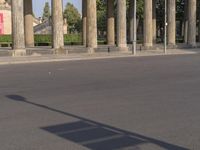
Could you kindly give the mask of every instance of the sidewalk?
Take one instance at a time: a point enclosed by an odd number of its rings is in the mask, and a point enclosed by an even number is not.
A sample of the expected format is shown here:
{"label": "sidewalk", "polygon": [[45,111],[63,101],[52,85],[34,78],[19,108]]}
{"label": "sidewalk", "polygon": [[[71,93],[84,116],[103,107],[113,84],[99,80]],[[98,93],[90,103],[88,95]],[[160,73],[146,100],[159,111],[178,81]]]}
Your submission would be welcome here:
{"label": "sidewalk", "polygon": [[149,50],[137,51],[137,55],[133,55],[131,51],[127,52],[119,52],[119,51],[107,53],[105,52],[98,52],[93,54],[83,53],[72,54],[64,55],[40,55],[36,54],[31,56],[17,57],[13,57],[9,56],[3,57],[5,56],[0,57],[0,65],[13,64],[33,63],[51,62],[70,61],[83,60],[102,59],[114,58],[129,57],[141,57],[148,56],[175,55],[194,54],[200,53],[200,50],[198,49],[169,49],[168,51],[167,49],[167,54],[163,54],[165,53],[161,50]]}

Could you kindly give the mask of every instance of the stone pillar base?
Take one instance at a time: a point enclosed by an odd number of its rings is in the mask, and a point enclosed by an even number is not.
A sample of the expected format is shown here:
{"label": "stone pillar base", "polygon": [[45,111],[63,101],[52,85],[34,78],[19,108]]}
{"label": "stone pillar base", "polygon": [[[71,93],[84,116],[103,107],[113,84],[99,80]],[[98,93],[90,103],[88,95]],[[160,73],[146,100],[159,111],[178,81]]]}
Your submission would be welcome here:
{"label": "stone pillar base", "polygon": [[153,44],[151,43],[144,43],[144,47],[153,47]]}
{"label": "stone pillar base", "polygon": [[197,44],[195,43],[188,43],[188,46],[191,48],[197,48]]}
{"label": "stone pillar base", "polygon": [[115,46],[115,42],[108,42],[107,45],[110,46]]}
{"label": "stone pillar base", "polygon": [[26,56],[26,49],[15,49],[17,50],[13,50],[12,55],[13,57],[17,57]]}
{"label": "stone pillar base", "polygon": [[35,47],[34,43],[30,43],[32,44],[26,44],[26,47],[31,48]]}
{"label": "stone pillar base", "polygon": [[89,54],[94,54],[95,52],[95,48],[89,47],[88,46],[87,50]]}
{"label": "stone pillar base", "polygon": [[173,43],[174,44],[170,43],[167,45],[168,50],[169,49],[173,49],[177,48],[177,45]]}
{"label": "stone pillar base", "polygon": [[153,46],[144,46],[143,49],[146,50],[152,50],[153,48]]}
{"label": "stone pillar base", "polygon": [[130,49],[126,46],[127,47],[118,47],[118,50],[122,52],[128,52],[129,50]]}
{"label": "stone pillar base", "polygon": [[60,48],[54,49],[55,54],[60,55],[66,55],[67,54],[66,50],[62,47]]}

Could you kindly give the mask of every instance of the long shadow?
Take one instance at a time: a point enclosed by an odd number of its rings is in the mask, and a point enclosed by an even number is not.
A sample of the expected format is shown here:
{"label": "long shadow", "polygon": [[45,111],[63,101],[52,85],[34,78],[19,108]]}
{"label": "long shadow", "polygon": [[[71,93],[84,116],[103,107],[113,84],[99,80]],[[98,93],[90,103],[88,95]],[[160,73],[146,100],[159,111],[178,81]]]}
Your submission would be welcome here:
{"label": "long shadow", "polygon": [[157,146],[166,150],[189,150],[189,149],[162,141],[149,137],[141,135],[140,134],[131,132],[111,126],[82,117],[66,112],[49,107],[45,105],[43,105],[29,101],[26,98],[19,95],[6,95],[6,97],[12,100],[25,103],[30,104],[37,107],[65,115],[78,119],[78,121],[69,123],[63,124],[54,125],[45,127],[41,127],[41,129],[56,135],[62,138],[72,141],[88,148],[92,150],[111,150],[127,148],[131,148],[133,150],[135,149],[140,150],[139,146],[143,144],[152,144]]}

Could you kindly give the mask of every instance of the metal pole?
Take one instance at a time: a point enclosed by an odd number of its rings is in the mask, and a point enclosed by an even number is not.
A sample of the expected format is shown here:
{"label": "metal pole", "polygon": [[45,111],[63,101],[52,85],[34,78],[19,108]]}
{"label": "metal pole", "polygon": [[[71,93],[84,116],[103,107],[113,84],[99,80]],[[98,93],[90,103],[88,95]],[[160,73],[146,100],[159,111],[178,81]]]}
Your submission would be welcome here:
{"label": "metal pole", "polygon": [[167,24],[168,26],[167,21],[167,0],[165,0],[165,15],[164,28],[164,52],[166,55],[167,51]]}
{"label": "metal pole", "polygon": [[134,0],[134,29],[133,42],[133,54],[136,55],[137,41],[137,15],[136,17],[137,9],[136,11],[137,7],[137,2],[138,1]]}

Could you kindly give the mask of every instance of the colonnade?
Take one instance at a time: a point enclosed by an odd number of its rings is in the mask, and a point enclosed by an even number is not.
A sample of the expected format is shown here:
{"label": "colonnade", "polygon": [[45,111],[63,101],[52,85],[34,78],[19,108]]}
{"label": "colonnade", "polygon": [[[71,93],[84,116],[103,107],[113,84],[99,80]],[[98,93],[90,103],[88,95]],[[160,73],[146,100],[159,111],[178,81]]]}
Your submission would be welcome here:
{"label": "colonnade", "polygon": [[[26,55],[26,47],[33,47],[34,45],[32,6],[32,0],[12,0],[12,25],[13,49],[15,55]],[[117,0],[117,16],[115,17],[114,12],[114,0],[107,0],[107,45],[115,45],[116,40],[116,45],[120,50],[127,51],[127,37],[126,4],[126,0]],[[92,54],[97,46],[97,27],[96,0],[82,0],[82,14],[83,28],[82,33],[83,45],[85,45]],[[63,28],[62,0],[52,0],[52,46],[55,50],[56,53],[61,53],[64,47]],[[143,45],[146,47],[152,47],[156,37],[156,15],[155,8],[156,0],[144,0],[144,38]],[[188,0],[187,9],[186,8],[188,21],[187,28],[188,28],[185,39],[190,46],[196,46],[196,0]],[[168,31],[167,29],[168,43],[170,45],[176,45],[176,0],[168,0],[168,11],[167,9],[168,17]],[[130,13],[133,13],[134,3],[133,5],[134,0],[130,0]],[[132,18],[130,18],[130,27],[133,28],[134,20],[131,14]],[[130,30],[130,35],[133,35],[133,30]],[[116,25],[115,24],[115,18],[117,18]],[[130,40],[132,39],[130,36]]]}

